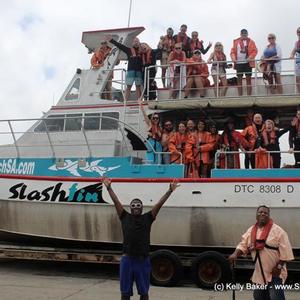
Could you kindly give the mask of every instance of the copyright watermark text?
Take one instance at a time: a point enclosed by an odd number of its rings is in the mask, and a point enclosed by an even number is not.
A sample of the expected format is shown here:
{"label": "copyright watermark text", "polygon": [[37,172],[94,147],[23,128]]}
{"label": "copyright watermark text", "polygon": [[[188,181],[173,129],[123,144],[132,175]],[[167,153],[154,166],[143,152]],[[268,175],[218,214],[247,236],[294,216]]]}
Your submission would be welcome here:
{"label": "copyright watermark text", "polygon": [[260,290],[273,289],[280,290],[278,289],[287,290],[300,290],[300,283],[288,284],[277,284],[268,286],[268,285],[263,284],[247,283],[243,284],[237,283],[215,283],[214,288],[215,291],[229,291],[236,290],[234,291],[253,290]]}

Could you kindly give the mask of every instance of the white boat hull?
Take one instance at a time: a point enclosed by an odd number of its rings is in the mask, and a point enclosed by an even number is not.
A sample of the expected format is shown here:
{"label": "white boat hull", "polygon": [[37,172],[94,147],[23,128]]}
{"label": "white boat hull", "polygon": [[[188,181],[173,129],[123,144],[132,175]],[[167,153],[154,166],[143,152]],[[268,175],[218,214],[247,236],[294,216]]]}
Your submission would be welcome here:
{"label": "white boat hull", "polygon": [[[271,207],[271,215],[277,223],[283,227],[288,233],[294,248],[300,248],[300,238],[298,232],[300,226],[299,211],[299,198],[300,184],[297,180],[288,182],[282,182],[278,180],[268,182],[248,179],[248,181],[220,180],[193,181],[183,180],[162,209],[153,225],[151,243],[156,245],[196,247],[234,247],[240,239],[241,235],[255,220],[255,211],[258,205],[265,204]],[[113,205],[105,189],[100,185],[98,196],[100,203],[94,203],[93,192],[88,198],[89,202],[57,201],[72,195],[80,198],[78,191],[85,197],[83,190],[90,186],[96,186],[99,182],[88,180],[75,180],[62,181],[9,178],[3,178],[0,182],[0,230],[13,233],[43,237],[88,242],[120,243],[122,239],[121,227]],[[150,210],[152,206],[166,190],[168,186],[167,180],[120,180],[113,182],[114,190],[127,209],[131,199],[138,197],[144,201],[144,211]],[[55,188],[58,195],[52,195]],[[77,193],[73,192],[75,184]],[[60,182],[59,191],[56,187]]]}

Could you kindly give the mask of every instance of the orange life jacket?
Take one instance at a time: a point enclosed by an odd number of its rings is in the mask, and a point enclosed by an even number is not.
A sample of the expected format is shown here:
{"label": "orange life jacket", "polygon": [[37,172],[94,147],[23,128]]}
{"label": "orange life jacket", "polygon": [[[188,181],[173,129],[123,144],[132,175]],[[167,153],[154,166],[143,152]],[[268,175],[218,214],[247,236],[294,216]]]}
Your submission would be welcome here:
{"label": "orange life jacket", "polygon": [[108,47],[100,47],[93,55],[91,59],[91,63],[92,67],[97,68],[101,67],[102,66],[104,61],[109,54],[110,54],[111,50],[111,48],[107,46]]}
{"label": "orange life jacket", "polygon": [[255,168],[257,169],[261,169],[272,168],[273,164],[273,160],[271,155],[268,152],[267,154],[267,150],[263,148],[260,148],[255,150]]}
{"label": "orange life jacket", "polygon": [[189,45],[187,45],[188,43],[188,37],[186,33],[182,34],[179,32],[176,37],[176,43],[182,43],[184,49],[185,48]]}
{"label": "orange life jacket", "polygon": [[163,39],[162,46],[163,46],[163,50],[169,52],[171,52],[173,50],[175,43],[174,39],[172,38],[174,37],[170,37],[167,35],[165,35]]}
{"label": "orange life jacket", "polygon": [[184,51],[180,51],[178,54],[176,51],[172,51],[169,56],[168,61],[170,62],[176,60],[183,62],[185,62],[186,58],[185,53]]}
{"label": "orange life jacket", "polygon": [[192,39],[191,38],[190,45],[190,49],[192,52],[196,49],[203,49],[203,45],[201,41],[200,42],[198,38],[197,37],[196,41]]}
{"label": "orange life jacket", "polygon": [[257,238],[258,225],[257,221],[256,223],[252,228],[251,232],[251,236],[250,251],[257,250],[261,250],[265,247],[266,243],[266,241],[273,225],[273,220],[269,218],[269,222],[265,225],[259,238]]}
{"label": "orange life jacket", "polygon": [[141,54],[142,59],[144,67],[146,65],[151,65],[152,63],[152,50],[150,49],[149,48],[146,52]]}
{"label": "orange life jacket", "polygon": [[[247,52],[247,58],[251,60],[254,60],[257,54],[257,48],[254,41],[252,39],[248,38],[247,39],[247,49],[245,49]],[[237,60],[237,51],[238,45],[239,43],[242,50],[244,46],[244,45],[241,38],[238,38],[233,41],[233,47],[232,47],[230,55],[232,60]],[[253,68],[255,67],[255,61],[249,61],[249,65]]]}
{"label": "orange life jacket", "polygon": [[[186,61],[188,62],[186,63],[192,63],[189,65],[187,65],[187,76],[196,75],[201,75],[201,77],[205,79],[206,78],[209,76],[209,73],[207,64],[200,58],[198,60],[198,58],[194,56]],[[200,63],[198,64],[194,64],[198,62]]]}
{"label": "orange life jacket", "polygon": [[[170,137],[169,142],[169,150],[171,153],[171,163],[175,163],[179,164],[181,162],[180,159],[182,157],[182,163],[185,163],[185,151],[187,139],[187,134],[181,134],[178,132],[176,132]],[[182,156],[180,155],[181,152]]]}

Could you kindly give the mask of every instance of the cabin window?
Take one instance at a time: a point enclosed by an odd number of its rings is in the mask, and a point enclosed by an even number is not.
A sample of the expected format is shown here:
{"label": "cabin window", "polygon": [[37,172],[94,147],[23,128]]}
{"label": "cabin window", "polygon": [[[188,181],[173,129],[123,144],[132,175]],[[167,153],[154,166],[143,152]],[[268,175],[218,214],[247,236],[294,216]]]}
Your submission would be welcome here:
{"label": "cabin window", "polygon": [[68,114],[66,119],[65,126],[65,131],[80,131],[82,126],[82,114]]}
{"label": "cabin window", "polygon": [[[101,119],[101,130],[114,130],[118,129],[118,125],[119,113],[117,112],[104,112],[106,113],[102,113],[102,117],[105,117]],[[118,120],[116,120],[108,119],[104,118],[106,117],[114,118]]]}
{"label": "cabin window", "polygon": [[80,82],[80,78],[77,78],[74,82],[72,86],[65,97],[65,100],[77,100],[79,97]]}
{"label": "cabin window", "polygon": [[64,125],[64,115],[49,115],[46,120],[41,121],[38,126],[33,130],[36,132],[46,132],[46,125],[47,127],[48,132],[63,131]]}
{"label": "cabin window", "polygon": [[86,113],[85,116],[87,118],[84,118],[84,129],[87,130],[99,130],[100,128],[100,113]]}

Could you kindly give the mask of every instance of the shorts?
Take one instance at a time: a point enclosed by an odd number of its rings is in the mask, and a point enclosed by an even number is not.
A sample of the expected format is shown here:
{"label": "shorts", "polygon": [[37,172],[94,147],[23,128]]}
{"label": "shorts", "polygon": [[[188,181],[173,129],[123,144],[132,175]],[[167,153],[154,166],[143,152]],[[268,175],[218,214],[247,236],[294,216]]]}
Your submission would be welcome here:
{"label": "shorts", "polygon": [[236,64],[237,77],[238,76],[243,76],[244,73],[247,76],[252,75],[252,69],[250,65],[248,64],[250,63],[244,63],[242,64]]}
{"label": "shorts", "polygon": [[127,86],[128,85],[132,86],[135,81],[135,86],[142,86],[143,84],[143,79],[142,72],[140,71],[136,71],[130,70],[132,71],[127,71],[125,82]]}
{"label": "shorts", "polygon": [[219,71],[217,67],[218,66],[213,66],[211,69],[211,75],[215,76],[219,75],[220,78],[225,77],[226,77],[226,73],[225,68],[219,68]]}
{"label": "shorts", "polygon": [[150,284],[150,277],[151,267],[150,260],[149,256],[145,257],[146,258],[140,257],[128,256],[124,255],[121,259],[120,266],[120,286],[121,294],[125,296],[133,296],[133,282],[135,281],[137,289],[139,295],[143,296],[144,295],[148,295]]}

